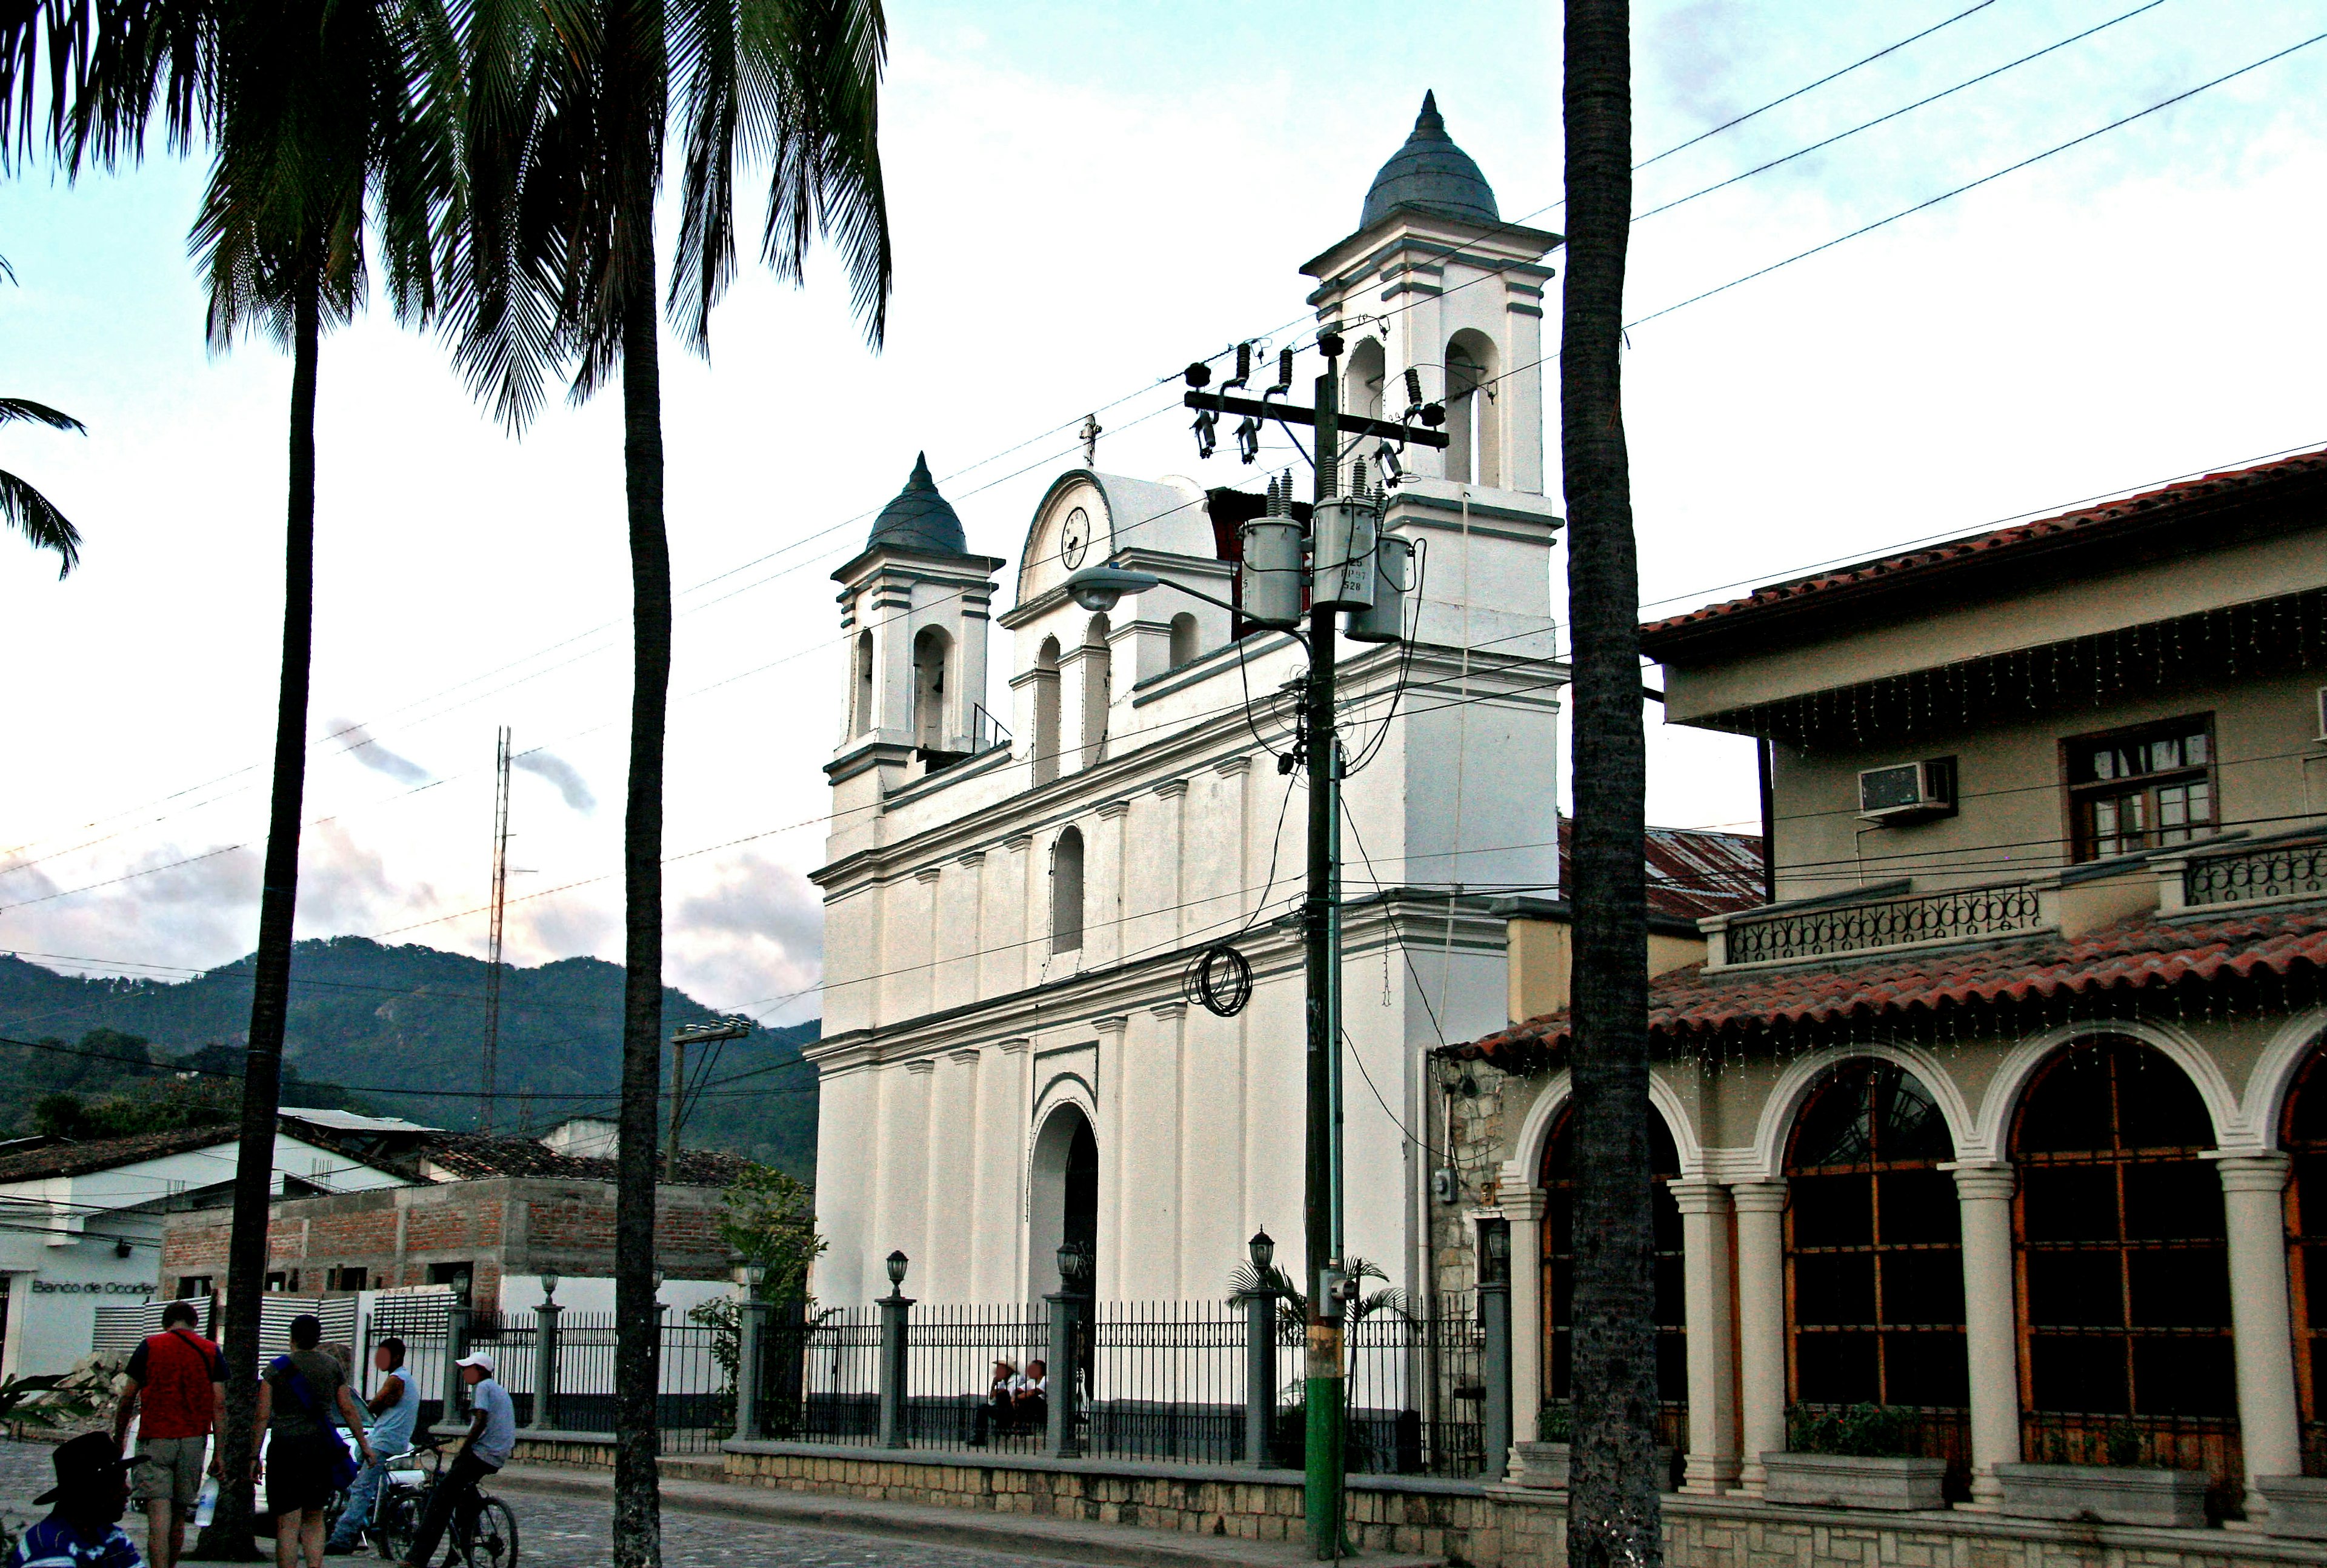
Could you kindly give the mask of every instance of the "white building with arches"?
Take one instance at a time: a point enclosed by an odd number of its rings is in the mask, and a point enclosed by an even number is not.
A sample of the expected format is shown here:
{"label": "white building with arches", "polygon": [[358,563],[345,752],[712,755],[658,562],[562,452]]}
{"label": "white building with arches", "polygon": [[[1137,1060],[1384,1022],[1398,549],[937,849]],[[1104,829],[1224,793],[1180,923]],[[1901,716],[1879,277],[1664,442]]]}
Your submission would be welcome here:
{"label": "white building with arches", "polygon": [[[1006,590],[1000,559],[976,555],[922,463],[837,580],[847,720],[829,763],[823,1040],[808,1052],[820,1072],[818,1297],[847,1304],[880,1294],[892,1250],[909,1255],[913,1295],[927,1302],[1029,1302],[1058,1288],[1054,1253],[1070,1234],[1093,1244],[1102,1299],[1218,1299],[1256,1229],[1301,1235],[1304,979],[1292,911],[1303,890],[1304,781],[1280,769],[1294,719],[1284,687],[1304,667],[1301,646],[1186,592],[1232,599],[1240,523],[1261,511],[1259,494],[1070,468],[1036,505]],[[1358,229],[1305,266],[1319,322],[1345,335],[1343,405],[1404,411],[1411,369],[1425,400],[1446,400],[1454,443],[1444,453],[1415,449],[1383,526],[1417,544],[1424,570],[1400,645],[1352,645],[1340,677],[1355,767],[1347,787],[1348,1227],[1353,1250],[1411,1289],[1432,1277],[1431,1163],[1417,1135],[1435,1102],[1425,1050],[1507,1022],[1509,901],[1558,894],[1556,711],[1565,671],[1555,659],[1550,552],[1561,519],[1544,491],[1541,320],[1554,235],[1501,222],[1484,178],[1451,141],[1433,101],[1368,193]],[[1189,1005],[1182,980],[1192,957],[1230,940],[1254,970],[1250,1002],[1232,1017]],[[1070,571],[1107,560],[1162,579],[1103,616],[1079,610],[1061,587]],[[988,704],[990,656],[1009,698]]]}
{"label": "white building with arches", "polygon": [[[1705,919],[1705,961],[1665,970],[1650,985],[1660,1392],[1685,1491],[1763,1493],[1767,1455],[1799,1449],[1811,1423],[1867,1405],[1887,1409],[1892,1450],[1945,1461],[1960,1507],[2023,1511],[2028,1462],[2204,1471],[2212,1518],[2296,1531],[2299,1479],[2327,1464],[2327,459],[2313,453],[1774,587],[1644,629],[1644,649],[1664,665],[1668,720],[1754,736],[1761,747],[1776,902]],[[1518,1339],[1515,1402],[1523,1439],[1567,1398],[1568,1015],[1558,1008],[1436,1057],[1465,1163],[1494,1173],[1494,1199],[1446,1227],[1509,1225]]]}

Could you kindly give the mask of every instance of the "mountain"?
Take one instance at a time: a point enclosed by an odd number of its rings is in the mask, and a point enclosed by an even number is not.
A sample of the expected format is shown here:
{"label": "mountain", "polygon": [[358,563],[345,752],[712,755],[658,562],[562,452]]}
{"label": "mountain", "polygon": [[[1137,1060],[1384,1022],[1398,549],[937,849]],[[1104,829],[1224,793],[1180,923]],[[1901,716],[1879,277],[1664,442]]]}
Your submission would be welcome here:
{"label": "mountain", "polygon": [[[389,946],[350,936],[295,944],[285,1058],[313,1105],[330,1101],[455,1130],[476,1125],[488,966],[482,960],[416,945]],[[142,1041],[162,1072],[233,1059],[203,1048],[246,1044],[254,960],[248,957],[183,982],[70,976],[12,957],[0,956],[0,1035],[36,1045],[8,1047],[0,1069],[0,1126],[26,1125],[39,1097],[63,1089],[82,1097],[135,1090],[157,1069],[133,1066]],[[570,958],[530,968],[503,966],[497,1074],[497,1127],[543,1130],[569,1115],[612,1115],[620,1074],[621,966],[596,958]],[[702,1048],[689,1053],[689,1078],[704,1090],[686,1118],[687,1144],[728,1149],[808,1179],[813,1173],[817,1101],[815,1074],[799,1058],[820,1030],[814,1020],[716,1046],[706,1075]],[[715,1014],[678,988],[665,988],[662,1032]]]}

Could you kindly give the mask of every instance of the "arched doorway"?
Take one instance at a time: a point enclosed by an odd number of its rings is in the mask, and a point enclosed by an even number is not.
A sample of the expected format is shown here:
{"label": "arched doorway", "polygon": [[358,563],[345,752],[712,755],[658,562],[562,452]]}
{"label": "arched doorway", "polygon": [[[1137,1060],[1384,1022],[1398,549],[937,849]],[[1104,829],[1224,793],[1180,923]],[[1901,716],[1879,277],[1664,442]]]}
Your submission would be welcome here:
{"label": "arched doorway", "polygon": [[2302,1416],[2306,1473],[2318,1473],[2313,1466],[2327,1466],[2327,1048],[2313,1047],[2287,1097],[2281,1122],[2281,1147],[2291,1156],[2292,1169],[2285,1203],[2294,1363]]}
{"label": "arched doorway", "polygon": [[1038,1299],[1061,1289],[1056,1253],[1068,1240],[1080,1242],[1096,1260],[1098,1164],[1096,1139],[1089,1119],[1079,1106],[1070,1103],[1056,1106],[1046,1116],[1034,1143],[1031,1173],[1027,1284],[1029,1299]]}
{"label": "arched doorway", "polygon": [[[1661,1115],[1651,1111],[1649,1129],[1655,1257],[1655,1320],[1659,1442],[1674,1451],[1676,1466],[1687,1447],[1687,1377],[1681,1216],[1668,1184],[1681,1175],[1677,1147]],[[1574,1186],[1573,1106],[1561,1111],[1547,1143],[1539,1183],[1548,1197],[1542,1222],[1543,1406],[1556,1431],[1571,1398],[1575,1255],[1572,1198]]]}
{"label": "arched doorway", "polygon": [[2193,1083],[2168,1056],[2133,1039],[2102,1036],[2059,1050],[2029,1082],[2013,1123],[2011,1153],[2019,1176],[2014,1198],[2024,1454],[2031,1461],[2162,1466],[2208,1470],[2226,1501],[2243,1469],[2238,1444],[2223,1191],[2209,1155],[2215,1143],[2210,1117]]}

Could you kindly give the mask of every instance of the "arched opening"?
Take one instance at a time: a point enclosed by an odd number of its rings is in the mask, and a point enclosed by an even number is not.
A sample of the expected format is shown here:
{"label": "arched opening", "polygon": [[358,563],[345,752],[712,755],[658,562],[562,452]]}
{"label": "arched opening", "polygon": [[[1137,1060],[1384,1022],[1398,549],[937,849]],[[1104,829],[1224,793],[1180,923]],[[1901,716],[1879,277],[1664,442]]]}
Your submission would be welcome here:
{"label": "arched opening", "polygon": [[2205,1469],[2221,1488],[2239,1472],[2223,1191],[2207,1154],[2215,1142],[2205,1104],[2183,1071],[2162,1052],[2131,1039],[2104,1036],[2061,1050],[2028,1084],[2014,1119],[2010,1152],[2019,1173],[2014,1204],[2024,1454],[2032,1461]]}
{"label": "arched opening", "polygon": [[1351,351],[1344,372],[1341,402],[1343,409],[1362,417],[1384,418],[1387,370],[1384,346],[1378,337],[1363,336]]}
{"label": "arched opening", "polygon": [[917,634],[913,647],[914,693],[914,745],[927,751],[946,751],[945,700],[949,639],[941,629],[927,626]]}
{"label": "arched opening", "polygon": [[1080,950],[1084,941],[1084,840],[1079,829],[1070,826],[1062,831],[1053,845],[1051,867],[1051,950],[1054,955]]}
{"label": "arched opening", "polygon": [[1199,655],[1199,622],[1194,613],[1183,611],[1174,616],[1170,623],[1169,644],[1169,666],[1173,669],[1192,662]]}
{"label": "arched opening", "polygon": [[1032,758],[1034,784],[1040,785],[1056,779],[1060,770],[1061,731],[1061,705],[1059,681],[1061,648],[1055,637],[1045,638],[1038,649],[1034,675],[1034,715]]}
{"label": "arched opening", "polygon": [[1111,660],[1108,617],[1102,614],[1093,616],[1085,636],[1082,656],[1082,732],[1081,767],[1093,767],[1105,757],[1111,689]]}
{"label": "arched opening", "polygon": [[[1681,1174],[1677,1145],[1660,1113],[1651,1112],[1649,1128],[1655,1246],[1655,1323],[1659,1442],[1672,1450],[1677,1459],[1687,1450],[1687,1353],[1681,1217],[1668,1184]],[[1548,1199],[1541,1224],[1544,1387],[1540,1395],[1547,1410],[1566,1405],[1572,1398],[1575,1249],[1572,1200],[1574,1187],[1574,1112],[1572,1105],[1561,1111],[1546,1146],[1539,1181]]]}
{"label": "arched opening", "polygon": [[1790,1398],[1799,1417],[1834,1415],[1863,1404],[1920,1410],[1912,1438],[1918,1453],[1948,1459],[1959,1473],[1968,1465],[1967,1384],[1959,1206],[1951,1174],[1942,1168],[1955,1154],[1944,1115],[1928,1088],[1911,1073],[1888,1059],[1861,1059],[1838,1064],[1814,1087],[1797,1115],[1785,1164],[1788,1200],[1785,1218]]}
{"label": "arched opening", "polygon": [[855,646],[852,692],[853,733],[860,735],[872,732],[874,720],[874,638],[870,629],[860,632]]}
{"label": "arched opening", "polygon": [[2294,1360],[2303,1420],[2306,1474],[2327,1455],[2327,1049],[2314,1047],[2290,1090],[2281,1118],[2281,1147],[2291,1156],[2292,1171],[2286,1199],[2286,1227]]}
{"label": "arched opening", "polygon": [[1499,442],[1494,410],[1498,396],[1494,379],[1497,373],[1495,347],[1482,333],[1466,329],[1451,338],[1446,350],[1445,367],[1447,426],[1446,478],[1491,486],[1500,484]]}
{"label": "arched opening", "polygon": [[1081,1243],[1096,1257],[1098,1162],[1095,1134],[1081,1108],[1066,1103],[1054,1107],[1045,1118],[1033,1145],[1030,1184],[1028,1276],[1029,1297],[1037,1298],[1061,1289],[1056,1259],[1061,1246],[1070,1240]]}

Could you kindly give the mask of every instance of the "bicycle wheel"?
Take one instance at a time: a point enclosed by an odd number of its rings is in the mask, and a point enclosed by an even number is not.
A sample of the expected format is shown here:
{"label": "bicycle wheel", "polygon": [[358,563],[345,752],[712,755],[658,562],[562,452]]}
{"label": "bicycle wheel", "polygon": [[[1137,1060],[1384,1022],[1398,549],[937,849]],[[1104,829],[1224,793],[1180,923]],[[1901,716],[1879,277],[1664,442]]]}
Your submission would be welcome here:
{"label": "bicycle wheel", "polygon": [[377,1548],[383,1558],[400,1563],[408,1560],[419,1517],[416,1498],[398,1489],[396,1495],[382,1498],[377,1511],[372,1527]]}
{"label": "bicycle wheel", "polygon": [[498,1498],[481,1498],[466,1545],[468,1560],[472,1568],[514,1568],[518,1561],[518,1526],[511,1509]]}

